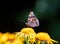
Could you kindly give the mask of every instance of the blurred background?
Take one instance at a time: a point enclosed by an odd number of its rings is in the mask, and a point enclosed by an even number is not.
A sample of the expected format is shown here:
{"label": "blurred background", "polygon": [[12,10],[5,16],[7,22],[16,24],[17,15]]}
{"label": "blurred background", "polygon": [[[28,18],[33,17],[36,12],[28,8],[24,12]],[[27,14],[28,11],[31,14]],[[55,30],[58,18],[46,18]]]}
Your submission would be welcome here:
{"label": "blurred background", "polygon": [[[11,33],[19,31],[23,28],[27,26],[25,24],[27,21],[27,19],[30,11],[33,11],[36,16],[39,20],[40,24],[41,25],[34,30],[37,32],[46,32],[50,34],[48,35],[52,36],[50,37],[60,42],[60,0],[7,0],[9,1],[6,0],[4,1],[2,1],[1,5],[2,5],[0,9],[2,9],[0,15],[0,32],[4,33],[7,32],[11,32]],[[1,15],[1,13],[2,13],[2,14]]]}

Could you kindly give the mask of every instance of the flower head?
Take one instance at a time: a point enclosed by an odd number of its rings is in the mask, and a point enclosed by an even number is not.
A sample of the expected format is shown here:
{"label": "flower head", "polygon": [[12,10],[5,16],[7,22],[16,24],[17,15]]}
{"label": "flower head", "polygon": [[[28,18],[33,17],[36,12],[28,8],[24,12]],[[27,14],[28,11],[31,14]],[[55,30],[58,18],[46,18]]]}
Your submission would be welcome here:
{"label": "flower head", "polygon": [[14,40],[12,44],[23,44],[23,42],[19,39],[15,39],[17,40]]}
{"label": "flower head", "polygon": [[8,35],[11,33],[7,32],[3,34],[2,33],[1,40],[2,42],[6,42],[8,39]]}
{"label": "flower head", "polygon": [[33,29],[34,28],[25,28],[21,29],[21,32],[27,34],[31,33],[35,33]]}
{"label": "flower head", "polygon": [[48,44],[50,43],[53,44],[53,42],[58,43],[58,42],[52,39],[51,38],[48,33],[42,32],[41,32],[36,35],[36,39],[41,42],[42,41],[46,41],[47,43]]}
{"label": "flower head", "polygon": [[12,43],[15,39],[16,39],[14,34],[12,33],[11,32],[8,36],[8,40],[6,40]]}
{"label": "flower head", "polygon": [[27,40],[27,36],[28,37],[28,41],[30,41],[30,43],[34,43],[35,39],[35,36],[36,34],[32,28],[24,28],[20,31],[22,32],[17,32],[16,37],[23,41]]}
{"label": "flower head", "polygon": [[2,36],[2,33],[0,31],[0,36]]}

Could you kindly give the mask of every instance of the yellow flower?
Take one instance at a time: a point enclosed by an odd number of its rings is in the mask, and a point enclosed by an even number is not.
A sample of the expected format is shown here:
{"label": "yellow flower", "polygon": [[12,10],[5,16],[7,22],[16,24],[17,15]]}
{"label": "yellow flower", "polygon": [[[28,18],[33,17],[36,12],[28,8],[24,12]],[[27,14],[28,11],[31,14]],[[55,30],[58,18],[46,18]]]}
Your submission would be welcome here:
{"label": "yellow flower", "polygon": [[6,42],[8,39],[9,32],[2,34],[1,39],[2,42]]}
{"label": "yellow flower", "polygon": [[29,39],[29,40],[31,43],[32,44],[36,41],[35,40],[36,33],[31,33],[28,35]]}
{"label": "yellow flower", "polygon": [[19,40],[24,41],[24,34],[20,32],[17,32],[15,36],[16,39],[21,39]]}
{"label": "yellow flower", "polygon": [[0,44],[1,44],[2,40],[1,42],[2,33],[0,31]]}
{"label": "yellow flower", "polygon": [[23,44],[23,42],[19,39],[18,39],[14,40],[15,41],[11,44]]}
{"label": "yellow flower", "polygon": [[15,39],[15,35],[13,34],[9,34],[8,37],[9,40],[14,40]]}
{"label": "yellow flower", "polygon": [[27,34],[31,33],[35,33],[36,32],[32,29],[34,28],[24,28],[20,30],[22,31],[20,32]]}
{"label": "yellow flower", "polygon": [[12,42],[8,41],[3,44],[12,44],[10,43]]}
{"label": "yellow flower", "polygon": [[16,38],[19,38],[20,40],[25,41],[27,36],[28,36],[28,41],[30,41],[30,43],[34,43],[35,39],[35,36],[36,34],[32,28],[24,28],[20,31],[22,32],[17,32],[16,34]]}
{"label": "yellow flower", "polygon": [[24,28],[20,31],[23,33],[28,36],[29,41],[33,44],[35,40],[35,36],[36,34],[33,28]]}
{"label": "yellow flower", "polygon": [[53,42],[58,43],[58,42],[50,38],[49,34],[44,32],[41,32],[36,35],[36,39],[41,42],[42,41],[46,41],[47,43],[48,44],[53,44]]}
{"label": "yellow flower", "polygon": [[0,36],[2,36],[2,33],[0,31]]}

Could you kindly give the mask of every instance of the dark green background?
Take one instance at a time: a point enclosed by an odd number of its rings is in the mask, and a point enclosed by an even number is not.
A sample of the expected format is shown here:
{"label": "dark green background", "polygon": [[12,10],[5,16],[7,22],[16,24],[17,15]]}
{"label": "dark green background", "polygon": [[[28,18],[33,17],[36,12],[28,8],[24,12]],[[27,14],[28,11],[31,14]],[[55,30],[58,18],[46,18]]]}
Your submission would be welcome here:
{"label": "dark green background", "polygon": [[[37,32],[45,32],[50,33],[48,34],[52,37],[51,38],[60,42],[60,0],[11,0],[7,1],[2,1],[2,6],[1,7],[2,11],[1,9],[2,13],[0,17],[0,32],[12,32],[19,31],[23,28],[27,26],[25,24],[27,20],[27,18],[28,16],[30,11],[33,11],[36,16],[39,20],[40,24],[41,25],[34,30]],[[3,8],[2,9],[2,7],[3,7]]]}

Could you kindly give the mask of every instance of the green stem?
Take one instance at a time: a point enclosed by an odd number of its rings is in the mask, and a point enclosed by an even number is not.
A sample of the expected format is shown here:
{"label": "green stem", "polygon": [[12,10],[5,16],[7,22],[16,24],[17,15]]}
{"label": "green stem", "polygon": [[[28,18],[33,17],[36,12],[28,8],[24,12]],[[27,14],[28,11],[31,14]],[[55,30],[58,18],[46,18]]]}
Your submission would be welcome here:
{"label": "green stem", "polygon": [[27,35],[25,42],[25,44],[29,44],[28,36]]}
{"label": "green stem", "polygon": [[41,42],[41,44],[45,44],[45,42]]}
{"label": "green stem", "polygon": [[36,41],[35,44],[44,44],[46,43],[42,41],[41,43],[38,43],[38,41]]}
{"label": "green stem", "polygon": [[38,41],[36,41],[35,44],[38,44]]}

